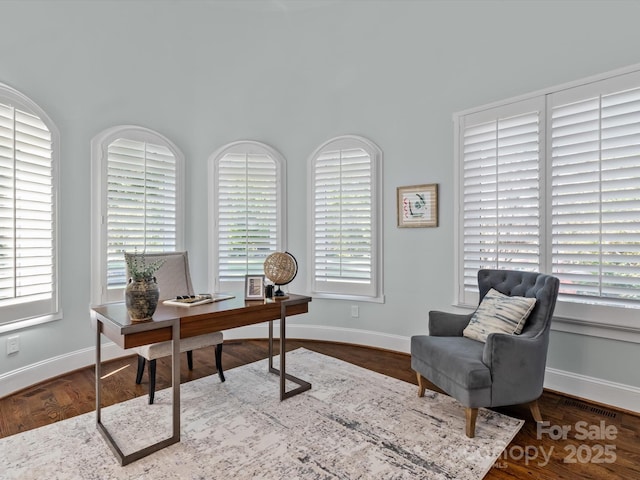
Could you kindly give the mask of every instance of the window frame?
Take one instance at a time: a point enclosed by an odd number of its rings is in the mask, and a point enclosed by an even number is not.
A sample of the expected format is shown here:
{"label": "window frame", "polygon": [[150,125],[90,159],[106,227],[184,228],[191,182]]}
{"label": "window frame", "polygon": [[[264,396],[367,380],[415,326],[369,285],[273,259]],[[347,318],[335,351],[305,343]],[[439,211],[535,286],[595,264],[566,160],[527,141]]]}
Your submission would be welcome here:
{"label": "window frame", "polygon": [[[307,276],[307,283],[310,294],[317,298],[384,303],[383,248],[383,203],[382,176],[383,154],[381,148],[372,141],[362,136],[356,135],[341,135],[327,140],[315,149],[309,157],[308,164],[308,250],[309,266]],[[315,197],[314,187],[316,174],[316,161],[323,152],[332,149],[342,150],[346,148],[360,148],[368,152],[371,161],[371,281],[370,294],[365,294],[346,288],[335,288],[339,282],[332,282],[334,288],[330,290],[318,288],[316,280],[315,269]]]}
{"label": "window frame", "polygon": [[38,117],[47,127],[51,136],[51,166],[52,208],[52,286],[51,311],[46,313],[33,315],[28,313],[23,317],[17,315],[22,315],[20,305],[9,305],[5,307],[0,307],[0,312],[8,310],[13,318],[0,321],[0,333],[8,332],[61,319],[62,315],[62,309],[60,301],[59,248],[59,200],[60,178],[59,174],[60,168],[60,134],[56,125],[45,111],[36,103],[24,94],[4,83],[0,83],[0,101]]}
{"label": "window frame", "polygon": [[[454,305],[465,308],[475,308],[477,304],[464,299],[464,258],[463,241],[464,233],[462,221],[463,203],[463,146],[461,142],[463,137],[463,117],[474,115],[494,109],[513,109],[519,103],[542,100],[543,104],[540,155],[540,192],[541,204],[540,209],[541,237],[541,272],[552,272],[551,233],[552,209],[551,200],[551,118],[551,99],[553,95],[569,90],[595,87],[602,82],[608,82],[612,85],[625,84],[624,76],[640,74],[640,64],[638,64],[565,84],[548,88],[516,97],[455,113],[453,117],[454,127],[454,206],[458,219],[454,227],[455,255],[455,292]],[[552,328],[563,331],[628,340],[640,343],[640,324],[637,319],[639,309],[597,304],[585,302],[568,302],[559,298],[556,306]],[[607,83],[598,88],[604,93]],[[640,82],[634,86],[640,87]]]}
{"label": "window frame", "polygon": [[287,251],[287,166],[285,157],[274,148],[262,142],[253,140],[239,140],[223,145],[210,155],[208,161],[208,186],[209,268],[209,290],[213,292],[242,290],[244,286],[244,276],[236,281],[229,281],[221,282],[219,272],[219,231],[218,214],[219,204],[218,199],[219,161],[229,154],[256,154],[267,155],[274,160],[276,171],[276,188],[277,202],[276,213],[277,217],[276,224],[276,251]]}
{"label": "window frame", "polygon": [[185,168],[185,157],[177,146],[170,140],[161,134],[151,129],[135,125],[119,125],[107,129],[94,136],[91,142],[91,176],[92,180],[91,237],[91,304],[95,305],[122,301],[124,293],[124,288],[108,293],[106,280],[107,272],[107,254],[108,230],[107,226],[108,184],[108,148],[111,143],[121,138],[164,146],[170,150],[174,156],[176,168],[176,214],[176,244],[175,251],[181,251],[185,249],[185,190],[184,186]]}

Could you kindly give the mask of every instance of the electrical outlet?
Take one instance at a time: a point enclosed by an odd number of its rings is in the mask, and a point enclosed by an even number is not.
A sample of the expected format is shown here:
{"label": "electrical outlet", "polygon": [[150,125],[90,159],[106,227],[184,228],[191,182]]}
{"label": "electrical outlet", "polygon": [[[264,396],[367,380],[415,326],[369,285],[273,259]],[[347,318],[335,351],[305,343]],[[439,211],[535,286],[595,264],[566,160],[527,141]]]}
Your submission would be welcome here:
{"label": "electrical outlet", "polygon": [[351,317],[354,318],[358,318],[359,316],[359,307],[356,305],[352,305],[351,308]]}
{"label": "electrical outlet", "polygon": [[15,335],[17,336],[8,337],[7,340],[7,355],[10,355],[18,352],[20,347],[19,346],[19,336]]}

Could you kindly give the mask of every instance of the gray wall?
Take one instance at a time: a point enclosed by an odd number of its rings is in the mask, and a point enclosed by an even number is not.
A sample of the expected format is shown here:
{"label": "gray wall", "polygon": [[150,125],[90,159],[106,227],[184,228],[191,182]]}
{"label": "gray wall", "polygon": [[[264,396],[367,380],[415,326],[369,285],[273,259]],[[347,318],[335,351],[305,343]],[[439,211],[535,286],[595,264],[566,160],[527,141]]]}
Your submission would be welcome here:
{"label": "gray wall", "polygon": [[[360,304],[360,318],[350,318],[350,302],[315,300],[305,323],[406,336],[425,331],[428,309],[450,310],[453,297],[453,112],[529,92],[640,62],[640,2],[628,1],[263,1],[0,1],[0,80],[28,95],[49,114],[61,132],[61,288],[64,319],[21,331],[21,351],[16,356],[5,356],[6,333],[0,339],[0,374],[91,346],[94,340],[88,318],[90,266],[90,139],[97,133],[116,124],[136,124],[159,131],[180,146],[187,159],[188,212],[206,213],[206,165],[208,156],[220,146],[238,139],[260,140],[279,150],[288,161],[289,250],[297,256],[302,268],[295,287],[303,289],[307,259],[306,201],[307,157],[321,142],[340,134],[361,134],[376,142],[384,152],[384,182],[385,304]],[[548,366],[640,387],[636,344],[553,332]],[[431,229],[396,229],[395,187],[416,183],[440,183],[440,228]],[[200,216],[187,218],[187,240],[195,286],[207,286],[207,228]]]}

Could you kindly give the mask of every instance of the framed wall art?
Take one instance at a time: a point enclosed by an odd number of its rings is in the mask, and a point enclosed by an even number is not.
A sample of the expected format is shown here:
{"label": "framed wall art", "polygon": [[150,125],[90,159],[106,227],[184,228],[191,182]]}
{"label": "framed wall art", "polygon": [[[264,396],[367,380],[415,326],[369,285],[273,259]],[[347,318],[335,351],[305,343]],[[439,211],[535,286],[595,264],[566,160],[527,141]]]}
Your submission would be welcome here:
{"label": "framed wall art", "polygon": [[425,227],[438,227],[438,184],[425,184],[420,185],[405,186],[397,188],[397,209],[398,227],[408,228]]}
{"label": "framed wall art", "polygon": [[263,300],[265,297],[264,281],[265,277],[264,275],[245,275],[245,300]]}

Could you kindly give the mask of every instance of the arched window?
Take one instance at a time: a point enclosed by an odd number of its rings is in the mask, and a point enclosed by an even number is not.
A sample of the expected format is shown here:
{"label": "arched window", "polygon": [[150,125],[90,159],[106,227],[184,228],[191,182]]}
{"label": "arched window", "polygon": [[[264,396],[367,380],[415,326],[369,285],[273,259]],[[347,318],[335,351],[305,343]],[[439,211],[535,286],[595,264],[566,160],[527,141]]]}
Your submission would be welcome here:
{"label": "arched window", "polygon": [[209,204],[211,209],[210,236],[210,259],[214,290],[232,289],[242,285],[246,274],[264,274],[263,262],[270,253],[286,249],[285,228],[286,196],[285,192],[286,178],[286,166],[284,158],[277,151],[265,144],[253,141],[239,141],[224,146],[209,157],[210,173]]}
{"label": "arched window", "polygon": [[59,137],[57,129],[45,112],[27,97],[10,87],[0,84],[0,331],[7,331],[18,325],[33,324],[59,318],[57,267],[57,205],[59,150]]}
{"label": "arched window", "polygon": [[341,136],[325,142],[310,156],[309,206],[310,256],[309,283],[312,295],[320,297],[383,301],[382,282],[382,233],[381,178],[382,150],[372,142],[359,136]]}
{"label": "arched window", "polygon": [[183,196],[184,157],[177,147],[169,140],[157,132],[137,126],[118,126],[102,132],[92,140],[92,177],[93,181],[92,236],[93,283],[92,296],[94,304],[123,300],[123,290],[126,285],[124,251],[151,253],[180,250],[184,248]]}

